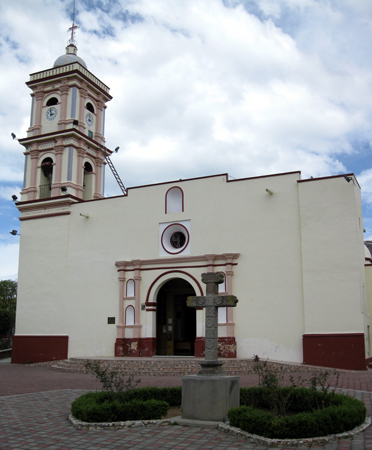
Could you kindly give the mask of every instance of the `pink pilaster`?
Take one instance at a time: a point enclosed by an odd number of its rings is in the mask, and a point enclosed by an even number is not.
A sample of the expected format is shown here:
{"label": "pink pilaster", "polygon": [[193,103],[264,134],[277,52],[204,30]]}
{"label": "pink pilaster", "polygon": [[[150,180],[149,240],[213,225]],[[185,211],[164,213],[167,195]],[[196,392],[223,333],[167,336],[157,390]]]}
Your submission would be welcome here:
{"label": "pink pilaster", "polygon": [[120,269],[119,276],[119,322],[117,326],[117,338],[120,339],[124,338],[124,300],[125,282],[126,278],[125,277],[124,266]]}
{"label": "pink pilaster", "polygon": [[102,135],[103,125],[102,120],[104,107],[105,107],[103,102],[102,101],[98,101],[100,102],[97,102],[96,121],[95,133]]}
{"label": "pink pilaster", "polygon": [[77,151],[77,174],[76,183],[78,187],[77,189],[76,196],[79,198],[83,198],[83,159],[86,153],[83,149],[79,148]]}
{"label": "pink pilaster", "polygon": [[33,200],[37,198],[37,164],[39,156],[39,154],[38,150],[34,150],[30,152],[31,164],[31,173],[30,186],[28,190],[28,200]]}
{"label": "pink pilaster", "polygon": [[136,338],[140,338],[141,336],[141,329],[142,327],[139,322],[140,308],[140,282],[142,278],[141,277],[141,260],[133,260],[134,268],[135,268],[134,273],[134,277],[133,277],[135,285],[135,321],[133,333],[133,337]]}
{"label": "pink pilaster", "polygon": [[45,96],[45,92],[36,92],[35,95],[36,100],[35,117],[35,124],[33,128],[36,133],[36,134],[40,134],[41,130],[42,114],[43,101]]}
{"label": "pink pilaster", "polygon": [[[226,259],[226,291],[228,295],[232,295],[232,277],[234,273],[232,269],[233,267],[232,265],[234,254],[223,254]],[[226,328],[227,336],[234,336],[234,330],[233,311],[233,307],[227,307],[226,313],[227,319]]]}
{"label": "pink pilaster", "polygon": [[205,256],[206,260],[207,258],[208,264],[207,272],[214,272],[214,260],[216,255],[214,254],[206,254]]}
{"label": "pink pilaster", "polygon": [[95,166],[95,171],[96,175],[95,176],[95,190],[93,198],[95,199],[103,197],[101,192],[102,174],[102,170],[103,162],[102,160],[97,158],[95,161],[96,167]]}
{"label": "pink pilaster", "polygon": [[85,105],[87,94],[87,90],[83,88],[81,88],[79,92],[80,94],[79,116],[79,121],[80,131],[84,132],[86,127],[85,124]]}
{"label": "pink pilaster", "polygon": [[61,144],[60,146],[56,146],[54,147],[56,158],[56,163],[54,173],[54,178],[52,186],[52,191],[51,193],[52,197],[57,196],[61,194],[60,187],[61,187],[62,173],[62,164],[64,148]]}
{"label": "pink pilaster", "polygon": [[[60,119],[59,123],[62,127],[62,130],[66,128],[67,108],[67,104],[69,89],[70,89],[68,85],[64,84],[60,87],[61,101],[61,108]],[[66,82],[67,81],[63,82],[66,83]]]}

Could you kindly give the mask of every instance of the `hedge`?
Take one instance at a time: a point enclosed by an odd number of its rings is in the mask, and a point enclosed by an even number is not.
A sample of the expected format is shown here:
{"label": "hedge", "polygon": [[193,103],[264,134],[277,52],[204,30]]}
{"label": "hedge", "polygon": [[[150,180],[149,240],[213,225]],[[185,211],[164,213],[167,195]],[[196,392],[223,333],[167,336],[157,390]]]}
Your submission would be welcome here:
{"label": "hedge", "polygon": [[[290,387],[278,388],[275,395],[290,399],[290,415],[280,417],[258,408],[271,409],[273,390],[254,387],[254,388],[240,388],[240,400],[242,407],[229,409],[228,414],[230,424],[250,433],[260,435],[268,438],[285,439],[292,439],[316,437],[339,433],[350,430],[364,422],[366,415],[366,410],[363,402],[344,395],[318,391],[305,388],[296,388]],[[89,392],[83,395],[73,402],[71,409],[72,413],[77,419],[87,422],[109,422],[133,420],[157,420],[166,415],[169,407],[180,405],[182,400],[182,388],[138,388],[120,394],[113,392]]]}
{"label": "hedge", "polygon": [[133,420],[157,420],[166,415],[168,411],[169,406],[181,405],[182,387],[176,388],[142,388],[136,389],[119,394],[114,392],[89,392],[81,396],[72,403],[71,407],[71,411],[74,417],[85,422],[111,422]]}
{"label": "hedge", "polygon": [[270,401],[269,392],[263,388],[257,388],[241,389],[241,401],[242,407],[229,409],[228,416],[231,426],[237,427],[247,432],[268,438],[283,439],[292,439],[316,437],[339,433],[350,430],[364,422],[366,415],[366,409],[363,402],[341,394],[326,393],[304,388],[279,388],[279,393],[284,395],[291,394],[291,415],[280,417],[258,408],[268,408]]}

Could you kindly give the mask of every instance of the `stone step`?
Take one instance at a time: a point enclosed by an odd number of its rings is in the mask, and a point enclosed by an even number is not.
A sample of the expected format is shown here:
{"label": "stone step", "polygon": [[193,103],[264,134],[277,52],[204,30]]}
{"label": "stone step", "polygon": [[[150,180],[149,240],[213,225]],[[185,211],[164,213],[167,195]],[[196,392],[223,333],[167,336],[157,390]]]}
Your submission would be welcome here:
{"label": "stone step", "polygon": [[[74,358],[46,363],[39,363],[44,365],[47,364],[55,370],[68,372],[87,373],[85,366],[87,362],[92,362],[96,361],[105,366],[109,366],[116,370],[126,375],[141,376],[180,376],[196,374],[200,369],[199,361],[204,360],[201,358],[179,358],[175,357],[167,358],[156,357],[152,358],[110,358],[99,357],[95,358]],[[224,363],[223,370],[229,375],[244,375],[254,373],[252,359],[223,359],[219,359]],[[312,373],[314,372],[333,371],[333,369],[314,367],[291,363],[283,363],[276,361],[267,361],[269,368],[275,370],[279,369],[282,372],[292,373],[300,371]]]}
{"label": "stone step", "polygon": [[[85,364],[90,361],[97,361],[105,366],[109,366],[129,375],[142,376],[178,376],[195,374],[200,370],[200,366],[198,360],[192,359],[159,359],[155,358],[143,359],[109,360],[99,359],[94,360],[79,358],[69,358],[71,359],[52,362],[51,366],[54,370],[85,373],[86,371]],[[228,375],[238,375],[252,373],[251,364],[249,360],[226,360],[223,368]]]}

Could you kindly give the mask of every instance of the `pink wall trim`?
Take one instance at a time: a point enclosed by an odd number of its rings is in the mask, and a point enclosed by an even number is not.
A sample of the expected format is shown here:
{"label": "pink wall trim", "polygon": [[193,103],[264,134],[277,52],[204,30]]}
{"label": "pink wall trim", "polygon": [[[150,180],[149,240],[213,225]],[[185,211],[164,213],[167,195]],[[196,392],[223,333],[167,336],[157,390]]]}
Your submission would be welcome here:
{"label": "pink wall trim", "polygon": [[41,335],[37,336],[33,335],[15,335],[13,338],[12,356],[11,363],[16,364],[24,364],[50,361],[66,359],[68,358],[68,343],[69,337],[66,335]]}
{"label": "pink wall trim", "polygon": [[327,367],[352,370],[366,370],[365,351],[365,338],[364,333],[342,333],[322,334],[303,334],[303,360],[304,364]]}
{"label": "pink wall trim", "polygon": [[[198,280],[190,274],[184,271],[178,270],[171,270],[166,272],[165,272],[157,277],[152,283],[149,288],[147,293],[146,300],[146,304],[147,306],[149,304],[149,300],[151,292],[153,287],[159,279],[171,273],[181,273],[191,278],[197,285],[200,293],[199,295],[204,296],[203,291],[201,286]],[[150,302],[152,304],[155,302]],[[153,306],[151,305],[149,305],[149,306]]]}

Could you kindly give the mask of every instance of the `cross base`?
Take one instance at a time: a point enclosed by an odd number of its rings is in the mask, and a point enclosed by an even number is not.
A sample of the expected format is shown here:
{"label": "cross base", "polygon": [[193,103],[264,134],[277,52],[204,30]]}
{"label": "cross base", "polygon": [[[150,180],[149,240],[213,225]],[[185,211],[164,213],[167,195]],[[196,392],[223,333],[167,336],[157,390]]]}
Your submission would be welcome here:
{"label": "cross base", "polygon": [[222,365],[225,363],[218,360],[205,360],[203,361],[199,361],[200,367],[201,365],[201,370],[197,373],[198,377],[200,375],[205,375],[212,376],[217,375],[221,376],[226,375],[225,371],[222,369]]}
{"label": "cross base", "polygon": [[182,377],[182,419],[188,419],[202,421],[228,422],[227,412],[231,408],[238,407],[240,403],[240,384],[239,377],[235,376],[208,376],[191,375]]}

